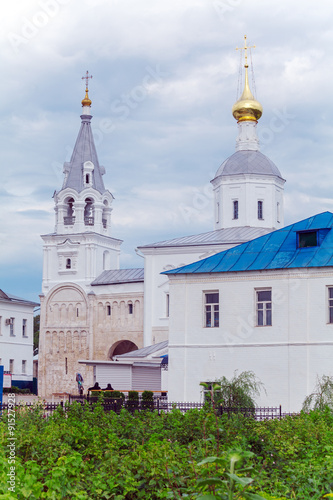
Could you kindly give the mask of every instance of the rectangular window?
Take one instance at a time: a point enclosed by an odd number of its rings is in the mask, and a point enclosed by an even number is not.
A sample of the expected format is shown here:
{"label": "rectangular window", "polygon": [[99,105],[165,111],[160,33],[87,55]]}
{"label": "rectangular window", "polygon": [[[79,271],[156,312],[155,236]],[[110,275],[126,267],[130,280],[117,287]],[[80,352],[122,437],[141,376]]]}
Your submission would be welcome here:
{"label": "rectangular window", "polygon": [[270,288],[266,290],[256,290],[256,312],[257,326],[272,326],[272,292]]}
{"label": "rectangular window", "polygon": [[129,303],[131,304],[128,304],[128,312],[129,314],[133,314],[133,304]]}
{"label": "rectangular window", "polygon": [[15,336],[14,333],[14,318],[10,318],[10,336]]}
{"label": "rectangular window", "polygon": [[318,245],[317,235],[317,231],[304,231],[306,232],[301,232],[297,233],[298,235],[298,248],[314,247]]}
{"label": "rectangular window", "polygon": [[333,324],[333,287],[328,287],[328,322],[331,324]]}
{"label": "rectangular window", "polygon": [[204,294],[204,316],[205,314],[204,321],[204,327],[219,327],[219,292],[210,292]]}
{"label": "rectangular window", "polygon": [[263,220],[263,203],[262,201],[258,201],[258,218],[259,220]]}
{"label": "rectangular window", "polygon": [[22,374],[26,374],[26,360],[22,360]]}
{"label": "rectangular window", "polygon": [[233,219],[238,219],[238,211],[239,213],[238,205],[238,200],[234,200],[236,201],[233,201]]}
{"label": "rectangular window", "polygon": [[28,320],[24,319],[22,321],[22,335],[23,337],[27,337],[27,321]]}
{"label": "rectangular window", "polygon": [[166,317],[169,317],[170,307],[170,298],[168,292],[166,295]]}
{"label": "rectangular window", "polygon": [[9,371],[12,375],[14,372],[14,359],[10,359],[9,362]]}

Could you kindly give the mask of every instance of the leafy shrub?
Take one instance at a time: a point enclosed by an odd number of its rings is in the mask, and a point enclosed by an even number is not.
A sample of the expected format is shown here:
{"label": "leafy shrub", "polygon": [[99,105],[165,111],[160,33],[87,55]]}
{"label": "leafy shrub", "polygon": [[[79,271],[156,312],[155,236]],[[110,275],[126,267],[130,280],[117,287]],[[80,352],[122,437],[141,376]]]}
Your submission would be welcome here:
{"label": "leafy shrub", "polygon": [[323,410],[327,408],[333,412],[333,377],[323,375],[321,378],[317,377],[317,382],[313,393],[306,397],[303,403],[303,411],[317,410]]}
{"label": "leafy shrub", "polygon": [[219,405],[230,408],[255,408],[256,404],[254,397],[260,395],[260,391],[265,389],[262,383],[252,371],[244,371],[238,375],[236,370],[231,380],[229,380],[224,376],[211,384],[201,383],[202,386],[207,390],[206,395],[206,400],[214,402],[215,406]]}

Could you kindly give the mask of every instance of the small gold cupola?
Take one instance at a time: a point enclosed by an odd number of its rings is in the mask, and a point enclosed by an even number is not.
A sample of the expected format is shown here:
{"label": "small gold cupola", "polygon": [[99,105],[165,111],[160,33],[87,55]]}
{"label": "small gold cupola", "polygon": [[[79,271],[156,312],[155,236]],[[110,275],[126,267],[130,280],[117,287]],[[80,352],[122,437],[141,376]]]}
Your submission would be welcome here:
{"label": "small gold cupola", "polygon": [[88,84],[89,78],[93,78],[92,77],[87,70],[86,74],[87,75],[81,78],[86,80],[85,98],[81,101],[82,103],[82,107],[90,107],[92,103],[88,95]]}
{"label": "small gold cupola", "polygon": [[263,109],[260,103],[253,96],[249,86],[248,77],[247,49],[248,49],[246,41],[246,34],[244,37],[245,41],[243,49],[245,54],[245,81],[244,88],[243,92],[241,96],[232,107],[232,113],[234,117],[238,122],[247,121],[258,121],[262,115]]}

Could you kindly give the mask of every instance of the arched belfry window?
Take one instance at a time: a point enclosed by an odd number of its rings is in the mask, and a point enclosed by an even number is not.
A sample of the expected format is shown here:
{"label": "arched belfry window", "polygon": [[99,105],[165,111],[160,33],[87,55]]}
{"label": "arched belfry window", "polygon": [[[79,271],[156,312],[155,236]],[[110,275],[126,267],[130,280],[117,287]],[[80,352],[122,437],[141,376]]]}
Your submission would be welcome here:
{"label": "arched belfry window", "polygon": [[74,199],[71,197],[65,201],[65,203],[67,207],[67,213],[65,217],[64,215],[64,225],[73,225],[75,221],[74,210]]}
{"label": "arched belfry window", "polygon": [[108,222],[107,217],[108,201],[106,200],[104,200],[103,205],[103,209],[102,218],[103,228],[105,229],[107,228],[107,224]]}
{"label": "arched belfry window", "polygon": [[93,200],[90,198],[86,198],[85,201],[84,217],[84,221],[85,225],[94,225],[94,213]]}

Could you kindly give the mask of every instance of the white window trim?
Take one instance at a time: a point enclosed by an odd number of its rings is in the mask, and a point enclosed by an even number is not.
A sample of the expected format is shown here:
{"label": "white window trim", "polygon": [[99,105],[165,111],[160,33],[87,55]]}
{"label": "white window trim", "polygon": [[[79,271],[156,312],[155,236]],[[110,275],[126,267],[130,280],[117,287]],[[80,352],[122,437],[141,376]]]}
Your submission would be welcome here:
{"label": "white window trim", "polygon": [[[273,294],[272,287],[264,287],[262,288],[256,288],[254,289],[255,295],[255,327],[260,328],[264,328],[271,327],[273,324]],[[270,291],[271,293],[271,298],[270,302],[271,306],[270,312],[271,310],[271,324],[266,324],[267,317],[266,312],[267,311],[266,306],[263,310],[264,314],[263,316],[263,320],[264,324],[259,326],[258,321],[258,292],[263,292],[265,291]],[[264,301],[263,303],[269,303],[269,301]],[[263,302],[261,300],[260,303],[262,303]]]}
{"label": "white window trim", "polygon": [[[205,290],[204,289],[202,298],[203,304],[202,310],[203,318],[203,328],[208,329],[215,328],[219,328],[220,324],[220,291],[215,289],[216,290]],[[218,325],[216,326],[212,324],[208,327],[206,320],[206,306],[210,304],[206,304],[206,295],[209,294],[218,294],[218,302],[216,303],[210,303],[214,305],[218,304]],[[211,310],[211,323],[213,323],[212,319],[214,318],[214,308],[212,312]]]}
{"label": "white window trim", "polygon": [[333,289],[333,285],[327,285],[326,288],[326,323],[329,325],[333,325],[333,322],[330,322],[330,300],[332,300],[332,308],[333,306],[333,298],[330,299],[329,294],[329,289]]}

